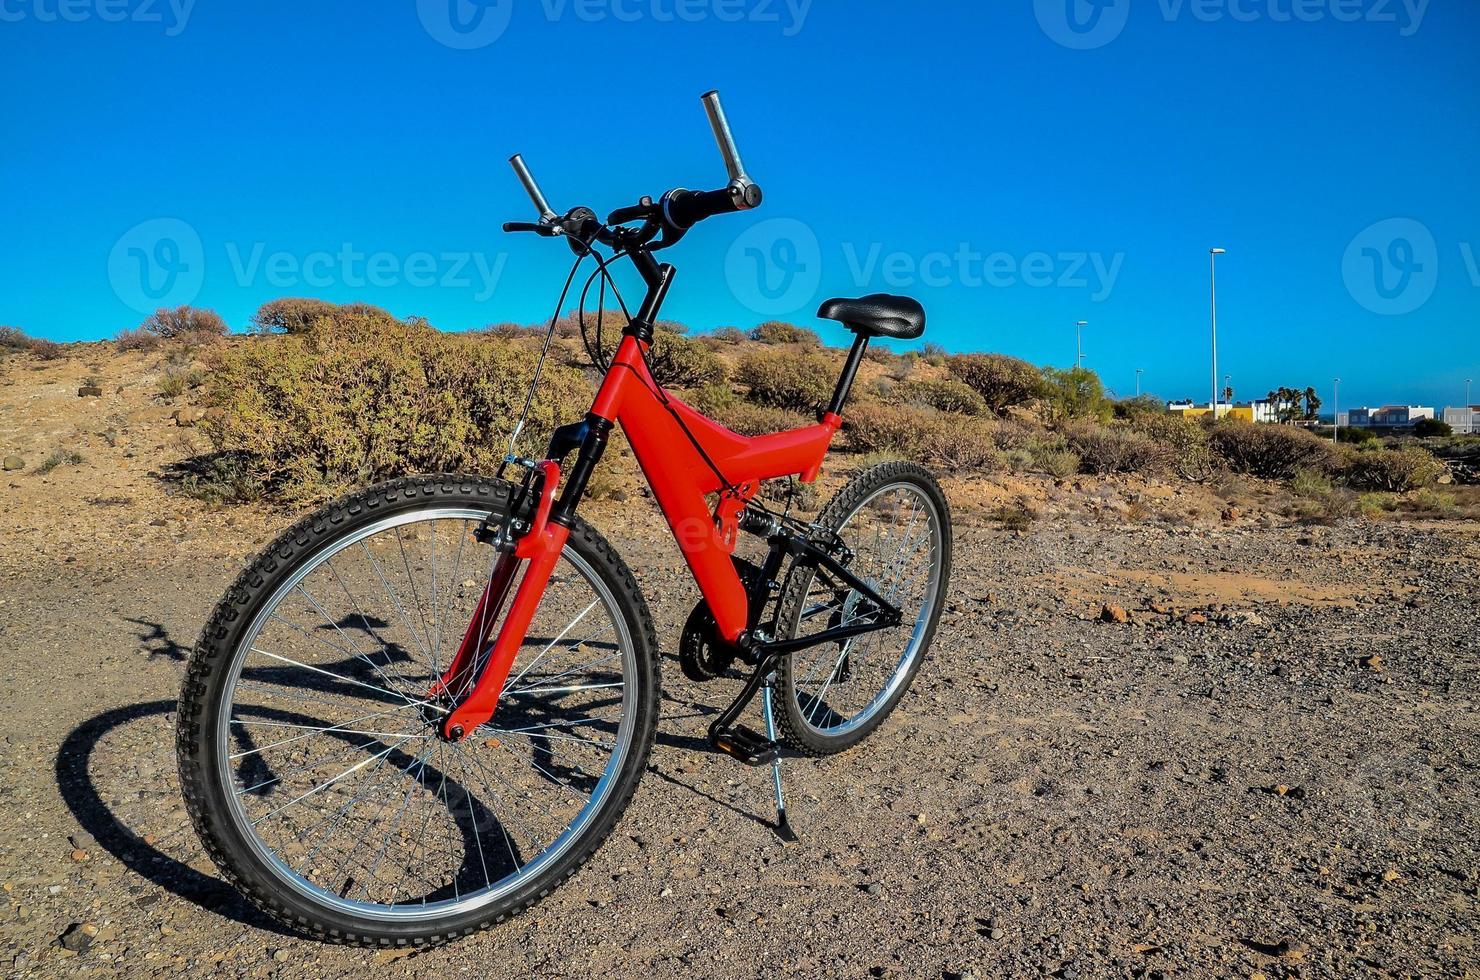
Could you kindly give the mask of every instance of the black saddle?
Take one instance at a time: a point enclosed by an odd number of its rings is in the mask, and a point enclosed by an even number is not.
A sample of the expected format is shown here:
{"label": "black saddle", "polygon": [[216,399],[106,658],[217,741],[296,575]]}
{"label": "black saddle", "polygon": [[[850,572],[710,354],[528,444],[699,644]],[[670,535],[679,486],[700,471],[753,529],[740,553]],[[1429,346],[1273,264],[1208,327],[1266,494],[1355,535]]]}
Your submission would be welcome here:
{"label": "black saddle", "polygon": [[918,338],[925,330],[925,313],[922,306],[914,299],[886,294],[874,294],[855,299],[834,298],[822,303],[817,315],[822,318],[841,322],[849,329],[861,335],[882,336],[905,340]]}

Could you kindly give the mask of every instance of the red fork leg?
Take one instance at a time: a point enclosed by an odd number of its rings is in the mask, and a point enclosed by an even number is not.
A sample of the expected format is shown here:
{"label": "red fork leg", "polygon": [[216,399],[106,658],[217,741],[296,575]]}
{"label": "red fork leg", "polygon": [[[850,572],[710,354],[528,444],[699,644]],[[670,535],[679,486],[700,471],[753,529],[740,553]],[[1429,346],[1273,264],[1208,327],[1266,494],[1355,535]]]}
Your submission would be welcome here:
{"label": "red fork leg", "polygon": [[559,524],[551,523],[523,540],[522,545],[534,538],[538,542],[527,549],[531,554],[526,571],[495,642],[487,663],[471,692],[442,722],[442,734],[450,740],[459,741],[492,718],[516,657],[526,638],[528,629],[568,537],[569,529]]}
{"label": "red fork leg", "polygon": [[497,622],[520,561],[510,552],[500,556],[478,602],[462,641],[448,668],[430,689],[429,696],[433,697],[444,694],[457,695],[467,690],[470,684],[470,673],[475,666],[479,655],[486,647]]}

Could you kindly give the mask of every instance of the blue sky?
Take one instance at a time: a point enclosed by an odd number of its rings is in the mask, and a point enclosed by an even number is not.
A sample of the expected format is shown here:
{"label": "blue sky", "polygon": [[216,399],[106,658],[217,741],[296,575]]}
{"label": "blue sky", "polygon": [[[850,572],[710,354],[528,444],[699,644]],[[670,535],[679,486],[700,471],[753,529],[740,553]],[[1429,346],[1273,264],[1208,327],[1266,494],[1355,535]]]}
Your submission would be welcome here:
{"label": "blue sky", "polygon": [[696,328],[783,318],[809,324],[821,298],[875,291],[911,293],[927,305],[930,338],[954,350],[995,350],[1065,367],[1075,359],[1074,322],[1086,319],[1085,358],[1121,395],[1133,393],[1138,366],[1148,392],[1208,398],[1208,247],[1229,249],[1219,260],[1219,367],[1242,398],[1284,383],[1328,391],[1340,375],[1343,405],[1408,400],[1441,405],[1462,401],[1464,378],[1480,378],[1480,68],[1480,5],[1444,0],[1100,0],[909,4],[866,0],[448,0],[198,3],[187,0],[0,0],[0,180],[0,320],[53,339],[97,339],[135,325],[154,300],[205,304],[242,328],[256,305],[281,294],[364,300],[453,329],[547,317],[570,256],[558,243],[499,234],[500,221],[532,216],[505,159],[523,151],[557,209],[585,203],[601,212],[673,186],[713,188],[724,178],[697,96],[719,87],[765,204],[755,212],[710,220],[666,256],[681,270],[665,313]]}

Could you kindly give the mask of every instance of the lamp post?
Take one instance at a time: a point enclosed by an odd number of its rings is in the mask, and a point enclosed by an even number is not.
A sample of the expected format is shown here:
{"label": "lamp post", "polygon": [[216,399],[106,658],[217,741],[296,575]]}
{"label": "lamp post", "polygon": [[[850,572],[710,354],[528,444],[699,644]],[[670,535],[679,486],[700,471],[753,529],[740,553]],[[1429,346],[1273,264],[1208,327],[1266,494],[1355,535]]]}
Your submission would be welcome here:
{"label": "lamp post", "polygon": [[1226,254],[1226,250],[1222,248],[1211,248],[1210,253],[1211,326],[1212,365],[1211,370],[1212,392],[1211,411],[1215,421],[1218,417],[1217,329],[1216,296],[1216,259],[1218,255]]}
{"label": "lamp post", "polygon": [[1077,353],[1076,364],[1077,369],[1082,369],[1084,356],[1082,348],[1082,329],[1088,325],[1088,321],[1078,321],[1076,324],[1076,349]]}
{"label": "lamp post", "polygon": [[1333,381],[1334,388],[1333,393],[1333,444],[1338,443],[1339,425],[1339,392],[1340,378],[1335,378]]}
{"label": "lamp post", "polygon": [[1472,382],[1471,379],[1465,379],[1465,407],[1470,408],[1470,390]]}
{"label": "lamp post", "polygon": [[1141,394],[1141,378],[1143,373],[1143,369],[1138,368],[1135,370],[1136,380],[1136,397],[1139,398]]}

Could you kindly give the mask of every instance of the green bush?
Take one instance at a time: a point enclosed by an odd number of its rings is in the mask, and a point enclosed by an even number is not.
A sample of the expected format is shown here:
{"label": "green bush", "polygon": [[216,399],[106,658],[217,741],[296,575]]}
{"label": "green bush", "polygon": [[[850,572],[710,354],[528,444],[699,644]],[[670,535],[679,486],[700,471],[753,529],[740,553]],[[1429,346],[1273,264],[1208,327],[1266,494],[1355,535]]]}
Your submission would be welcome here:
{"label": "green bush", "polygon": [[1172,453],[1169,447],[1147,435],[1122,425],[1098,425],[1090,423],[1067,425],[1063,431],[1068,448],[1080,457],[1082,472],[1100,475],[1119,473],[1152,474],[1164,471],[1171,462]]}
{"label": "green bush", "polygon": [[160,308],[144,320],[140,329],[161,339],[196,344],[211,342],[227,335],[230,331],[224,320],[212,310],[182,305],[175,308]]}
{"label": "green bush", "polygon": [[171,367],[166,369],[161,377],[159,387],[159,395],[168,400],[173,400],[186,392],[200,387],[205,382],[206,372],[198,368],[178,367]]}
{"label": "green bush", "polygon": [[1394,492],[1406,492],[1430,486],[1446,471],[1444,465],[1426,450],[1415,446],[1409,446],[1398,449],[1368,448],[1351,453],[1344,468],[1343,477],[1349,485],[1359,490]]}
{"label": "green bush", "polygon": [[802,412],[817,412],[831,399],[839,369],[826,357],[819,353],[790,350],[752,351],[742,359],[736,373],[736,380],[748,388],[750,400],[762,405]]}
{"label": "green bush", "polygon": [[731,326],[721,326],[700,336],[703,338],[707,338],[716,344],[724,346],[733,346],[741,343],[748,339],[748,335],[737,327]]}
{"label": "green bush", "polygon": [[1450,437],[1453,433],[1453,427],[1441,420],[1430,418],[1421,418],[1414,426],[1414,435],[1421,438],[1442,437]]}
{"label": "green bush", "polygon": [[1130,398],[1125,398],[1114,402],[1113,408],[1115,419],[1135,419],[1145,415],[1158,416],[1170,415],[1165,404],[1155,396],[1147,394],[1144,394]]}
{"label": "green bush", "polygon": [[[413,472],[492,471],[500,462],[523,401],[538,353],[523,345],[490,343],[482,336],[440,333],[421,322],[402,322],[377,309],[340,309],[309,331],[217,351],[203,398],[208,410],[201,426],[219,450],[249,453],[256,478],[281,500],[306,501],[381,479]],[[591,390],[578,370],[547,364],[519,449],[538,453],[554,424],[578,418],[590,405]]]}
{"label": "green bush", "polygon": [[1105,395],[1101,381],[1095,372],[1082,368],[1061,369],[1045,368],[1042,373],[1045,389],[1042,401],[1043,414],[1052,421],[1089,420],[1108,422],[1113,414],[1113,406]]}
{"label": "green bush", "polygon": [[1336,464],[1336,454],[1331,444],[1302,429],[1281,425],[1256,424],[1239,421],[1222,420],[1208,431],[1209,445],[1215,457],[1235,472],[1266,479],[1289,479],[1302,469],[1329,473]]}
{"label": "green bush", "polygon": [[1045,388],[1042,374],[1037,368],[1021,360],[997,354],[967,354],[946,358],[946,366],[952,376],[974,389],[993,412],[1003,415],[1011,408],[1030,404],[1044,396]]}
{"label": "green bush", "polygon": [[321,319],[333,316],[339,308],[337,304],[313,298],[299,298],[287,297],[267,302],[261,306],[250,319],[254,332],[299,334],[308,332]]}
{"label": "green bush", "polygon": [[1378,441],[1379,437],[1374,431],[1366,428],[1349,426],[1338,430],[1337,437],[1340,442],[1357,445]]}
{"label": "green bush", "polygon": [[654,341],[649,354],[649,361],[654,377],[661,385],[684,388],[723,383],[728,379],[729,372],[726,363],[707,345],[698,339],[689,338],[673,332],[655,332]]}
{"label": "green bush", "polygon": [[759,324],[751,332],[751,339],[760,343],[771,345],[796,344],[807,346],[820,346],[821,342],[819,335],[812,330],[782,321],[770,321]]}
{"label": "green bush", "polygon": [[900,403],[974,416],[987,415],[988,409],[985,400],[972,388],[963,382],[951,378],[907,380],[894,386],[890,393],[891,397]]}
{"label": "green bush", "polygon": [[686,394],[684,400],[692,407],[742,435],[751,436],[788,430],[812,424],[814,420],[791,410],[754,404],[743,400],[726,385],[709,385]]}

